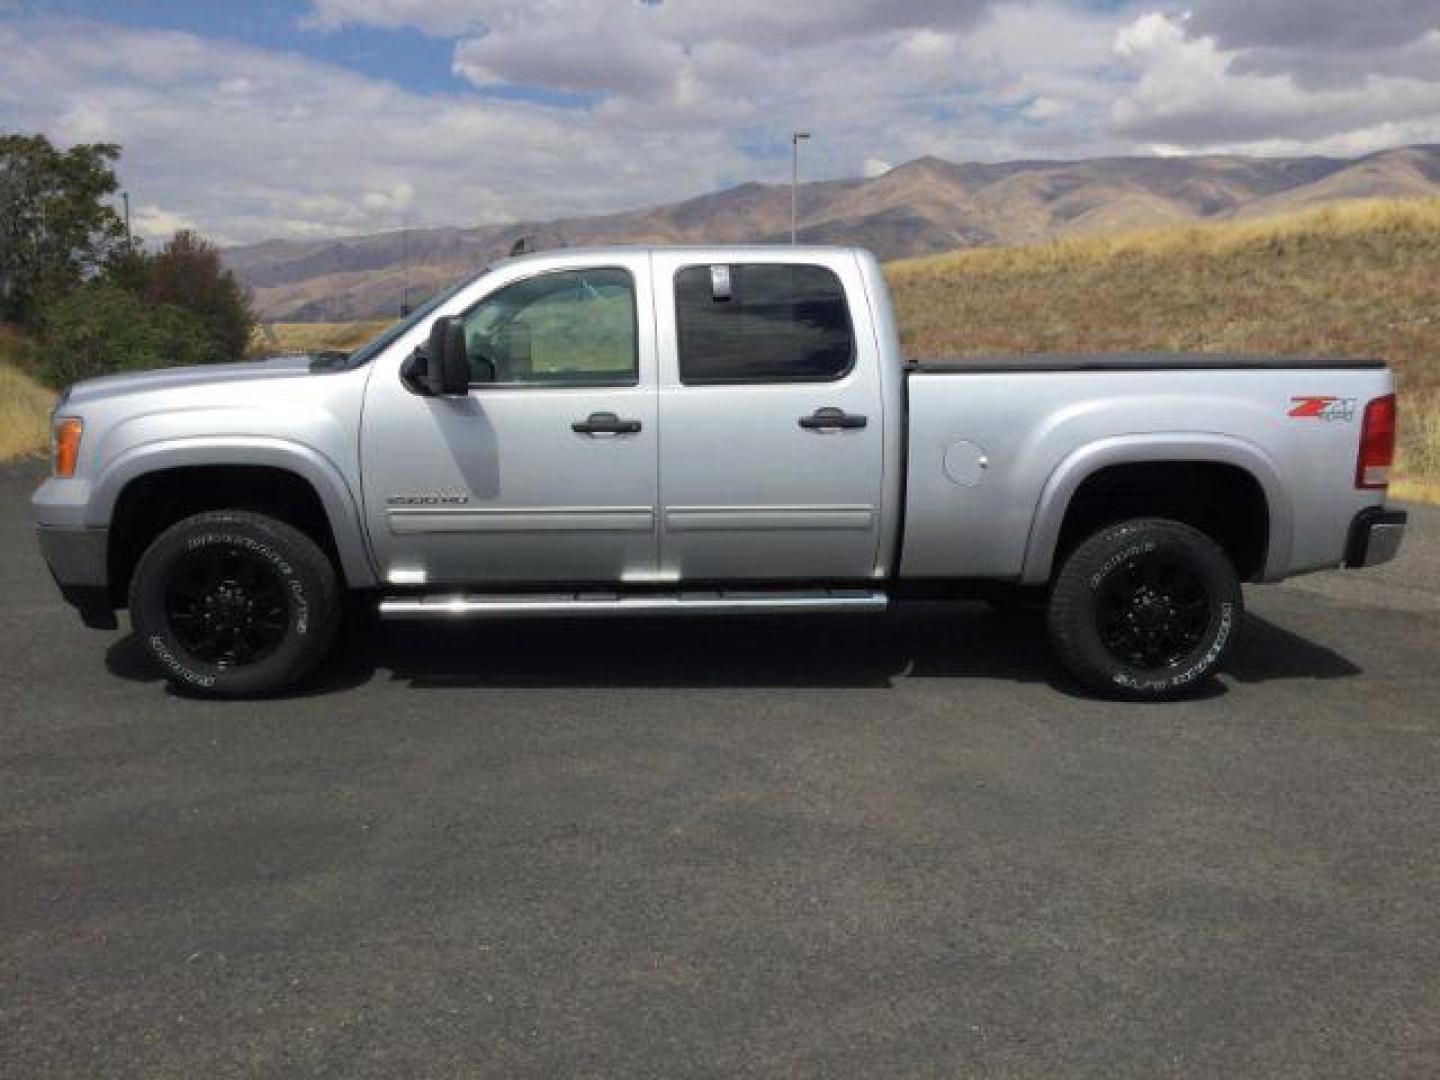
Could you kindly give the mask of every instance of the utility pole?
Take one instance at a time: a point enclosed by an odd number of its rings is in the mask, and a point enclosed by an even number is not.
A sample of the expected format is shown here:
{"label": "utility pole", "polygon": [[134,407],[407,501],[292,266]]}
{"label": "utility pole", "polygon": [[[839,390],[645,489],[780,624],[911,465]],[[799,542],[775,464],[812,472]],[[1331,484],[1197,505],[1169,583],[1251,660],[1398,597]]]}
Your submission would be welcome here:
{"label": "utility pole", "polygon": [[402,301],[400,309],[400,317],[407,317],[411,311],[409,296],[410,267],[409,262],[409,233],[408,222],[402,218],[402,233],[401,237],[402,251]]}
{"label": "utility pole", "polygon": [[797,241],[799,162],[799,145],[802,140],[807,140],[811,137],[809,132],[801,131],[792,131],[792,174],[791,197],[791,242],[793,246]]}
{"label": "utility pole", "polygon": [[128,191],[122,191],[122,199],[124,211],[124,223],[127,253],[133,249],[131,226],[130,199]]}

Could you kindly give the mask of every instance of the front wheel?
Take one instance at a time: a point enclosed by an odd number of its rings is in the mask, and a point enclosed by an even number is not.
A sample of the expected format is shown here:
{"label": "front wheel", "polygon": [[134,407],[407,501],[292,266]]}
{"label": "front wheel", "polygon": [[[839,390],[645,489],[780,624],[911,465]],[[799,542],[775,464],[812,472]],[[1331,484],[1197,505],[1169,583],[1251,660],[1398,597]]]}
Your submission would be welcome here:
{"label": "front wheel", "polygon": [[1236,636],[1243,611],[1243,596],[1238,577],[1226,553],[1206,535],[1188,525],[1165,519],[1137,519],[1106,527],[1080,544],[1067,558],[1056,579],[1047,617],[1053,645],[1066,668],[1087,687],[1116,696],[1139,700],[1165,700],[1181,696],[1212,676]]}
{"label": "front wheel", "polygon": [[295,684],[325,656],[339,623],[341,607],[336,575],[330,560],[314,541],[290,525],[257,512],[219,511],[198,514],[172,525],[145,550],[132,576],[129,604],[135,631],[174,687],[209,697],[245,697],[283,690]]}

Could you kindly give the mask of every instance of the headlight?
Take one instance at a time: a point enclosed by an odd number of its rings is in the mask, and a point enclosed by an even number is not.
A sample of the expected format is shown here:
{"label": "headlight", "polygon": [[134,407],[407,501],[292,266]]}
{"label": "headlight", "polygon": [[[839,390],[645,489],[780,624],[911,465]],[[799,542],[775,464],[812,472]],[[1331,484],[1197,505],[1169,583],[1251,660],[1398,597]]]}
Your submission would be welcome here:
{"label": "headlight", "polygon": [[53,469],[55,476],[67,478],[73,476],[77,461],[83,429],[83,421],[75,417],[57,417],[53,419],[51,436]]}

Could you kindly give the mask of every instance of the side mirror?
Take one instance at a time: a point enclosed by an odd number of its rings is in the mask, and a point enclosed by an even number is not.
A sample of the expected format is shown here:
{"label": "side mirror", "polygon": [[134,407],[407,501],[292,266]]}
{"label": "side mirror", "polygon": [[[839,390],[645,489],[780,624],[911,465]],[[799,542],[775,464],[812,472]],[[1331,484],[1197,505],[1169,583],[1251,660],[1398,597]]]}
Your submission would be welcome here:
{"label": "side mirror", "polygon": [[436,319],[432,325],[427,348],[427,360],[424,376],[425,387],[433,396],[462,396],[469,392],[470,372],[466,352],[463,321],[459,318],[443,317]]}

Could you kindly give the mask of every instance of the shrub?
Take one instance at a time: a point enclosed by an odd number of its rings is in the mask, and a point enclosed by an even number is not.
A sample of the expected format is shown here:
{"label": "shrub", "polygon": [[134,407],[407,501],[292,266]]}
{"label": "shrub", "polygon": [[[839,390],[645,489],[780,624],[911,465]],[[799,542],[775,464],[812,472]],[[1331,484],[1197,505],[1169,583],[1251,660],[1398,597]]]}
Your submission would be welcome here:
{"label": "shrub", "polygon": [[203,318],[171,304],[147,305],[129,291],[103,281],[91,281],[50,306],[45,314],[46,336],[39,362],[42,377],[54,387],[108,373],[153,367],[202,363],[227,357],[217,355],[217,346]]}

